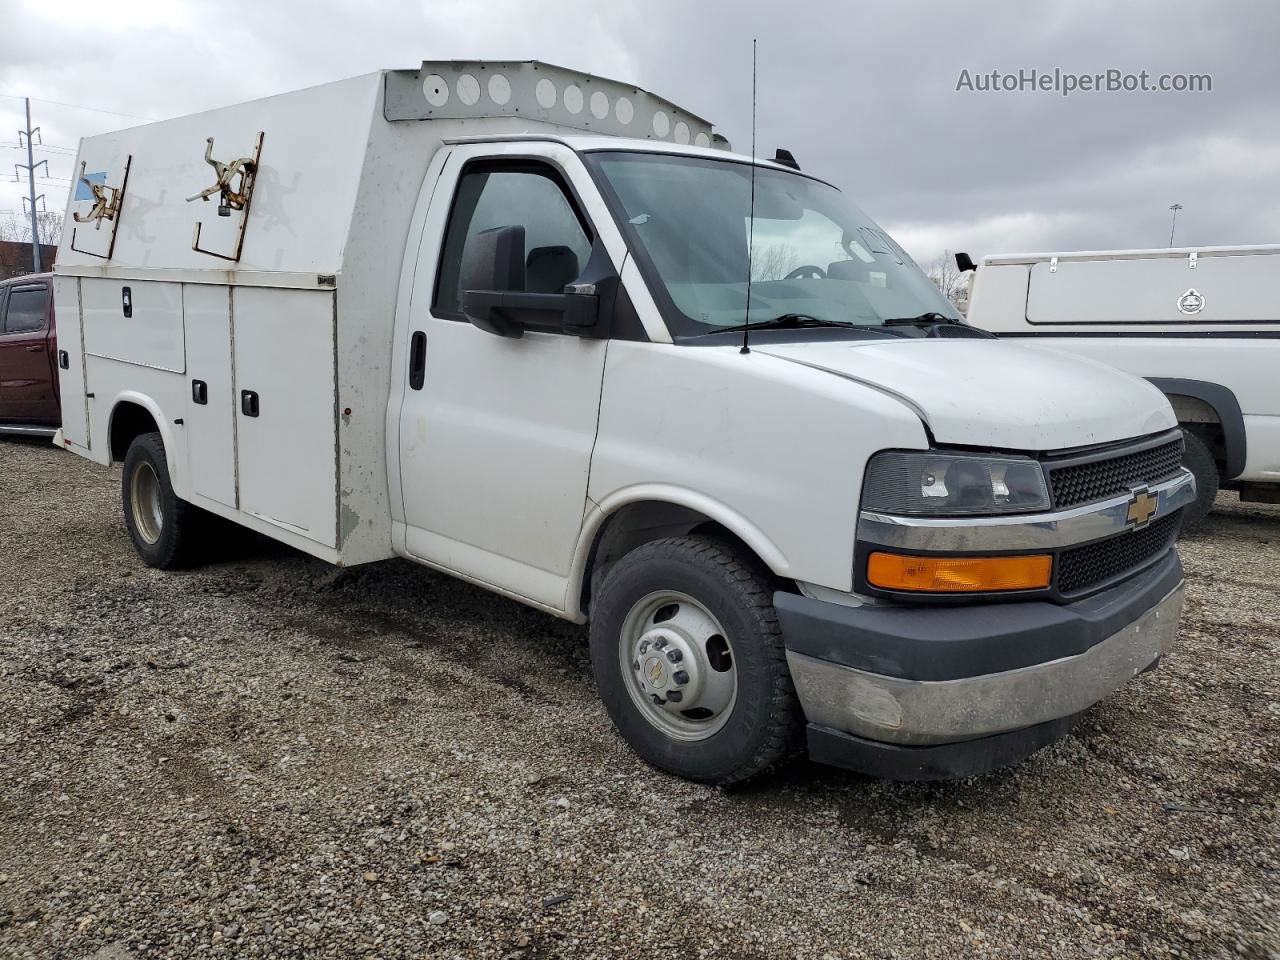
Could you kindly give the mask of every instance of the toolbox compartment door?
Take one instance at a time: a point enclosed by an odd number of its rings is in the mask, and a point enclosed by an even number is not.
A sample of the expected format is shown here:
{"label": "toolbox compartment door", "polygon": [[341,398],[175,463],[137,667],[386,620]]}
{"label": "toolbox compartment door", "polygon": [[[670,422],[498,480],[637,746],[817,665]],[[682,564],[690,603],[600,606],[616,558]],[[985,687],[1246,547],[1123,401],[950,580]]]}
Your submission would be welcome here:
{"label": "toolbox compartment door", "polygon": [[1169,255],[1091,259],[1060,259],[1055,263],[1040,261],[1032,266],[1025,314],[1030,324],[1147,324],[1280,323],[1280,285],[1273,280],[1280,265],[1280,253],[1229,255],[1205,252],[1193,260],[1186,252]]}
{"label": "toolbox compartment door", "polygon": [[235,397],[233,389],[230,306],[231,289],[224,285],[184,284],[183,303],[187,373],[185,418],[190,482],[192,491],[230,507],[236,507],[235,416]]}
{"label": "toolbox compartment door", "polygon": [[53,281],[58,352],[54,359],[58,375],[63,437],[68,444],[87,450],[90,444],[86,387],[85,359],[82,339],[81,281],[78,277],[55,276]]}
{"label": "toolbox compartment door", "polygon": [[329,547],[336,547],[338,510],[336,433],[335,292],[236,286],[232,292],[233,341],[237,462],[241,510]]}

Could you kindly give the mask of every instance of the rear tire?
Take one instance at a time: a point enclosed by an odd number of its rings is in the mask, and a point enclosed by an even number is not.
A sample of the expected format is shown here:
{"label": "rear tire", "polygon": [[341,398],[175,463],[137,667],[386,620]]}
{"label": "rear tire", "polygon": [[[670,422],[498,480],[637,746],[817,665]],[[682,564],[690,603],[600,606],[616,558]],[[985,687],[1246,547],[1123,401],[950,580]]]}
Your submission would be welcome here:
{"label": "rear tire", "polygon": [[620,735],[650,764],[683,778],[722,786],[739,783],[767,772],[799,748],[804,724],[790,676],[768,576],[723,543],[695,535],[648,542],[623,557],[608,573],[593,600],[590,637],[592,663],[600,695]]}
{"label": "rear tire", "polygon": [[201,511],[177,497],[171,483],[163,441],[159,432],[141,434],[132,441],[124,461],[122,479],[123,510],[127,529],[137,551],[147,565],[160,569],[176,569],[189,565],[194,556]]}
{"label": "rear tire", "polygon": [[1182,431],[1185,447],[1183,464],[1195,476],[1197,491],[1196,500],[1185,508],[1182,529],[1183,534],[1193,533],[1199,528],[1214,505],[1219,488],[1219,476],[1217,466],[1209,447],[1194,433],[1183,427]]}

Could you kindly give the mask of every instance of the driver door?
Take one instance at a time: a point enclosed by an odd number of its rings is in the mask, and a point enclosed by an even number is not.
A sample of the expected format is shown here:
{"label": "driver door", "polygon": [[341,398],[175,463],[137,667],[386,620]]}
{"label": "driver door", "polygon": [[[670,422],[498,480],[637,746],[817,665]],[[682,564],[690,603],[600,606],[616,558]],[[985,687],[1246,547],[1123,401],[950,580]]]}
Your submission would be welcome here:
{"label": "driver door", "polygon": [[474,327],[461,312],[460,270],[468,245],[479,232],[512,225],[524,228],[526,292],[556,293],[579,276],[598,236],[578,196],[593,187],[574,152],[555,143],[491,144],[452,147],[428,209],[415,277],[404,356],[425,355],[425,364],[408,376],[399,423],[399,461],[407,554],[557,610],[564,608],[567,579],[585,511],[591,453],[595,438],[607,341],[529,329],[519,338],[499,336]]}

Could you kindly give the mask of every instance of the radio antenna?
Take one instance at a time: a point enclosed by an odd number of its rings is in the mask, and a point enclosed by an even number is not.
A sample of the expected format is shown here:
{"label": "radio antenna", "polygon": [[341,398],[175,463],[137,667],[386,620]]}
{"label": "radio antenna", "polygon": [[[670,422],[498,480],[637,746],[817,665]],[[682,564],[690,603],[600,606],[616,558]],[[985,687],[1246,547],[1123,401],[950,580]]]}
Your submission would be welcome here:
{"label": "radio antenna", "polygon": [[750,354],[748,337],[749,331],[753,265],[754,211],[756,168],[756,112],[757,57],[756,52],[757,40],[753,37],[752,46],[752,107],[751,140],[750,195],[748,250],[747,266],[748,272],[746,291],[746,311],[743,327],[743,339],[740,354]]}

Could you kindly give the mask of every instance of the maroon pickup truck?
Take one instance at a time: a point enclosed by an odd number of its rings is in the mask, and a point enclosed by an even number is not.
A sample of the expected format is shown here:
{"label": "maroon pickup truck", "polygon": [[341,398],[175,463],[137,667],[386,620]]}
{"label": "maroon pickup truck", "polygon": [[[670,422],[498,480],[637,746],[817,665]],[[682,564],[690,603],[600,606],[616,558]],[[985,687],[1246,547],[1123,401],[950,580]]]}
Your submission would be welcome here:
{"label": "maroon pickup truck", "polygon": [[0,434],[16,434],[52,436],[59,424],[61,416],[58,383],[58,358],[53,306],[51,274],[34,274],[0,282]]}

